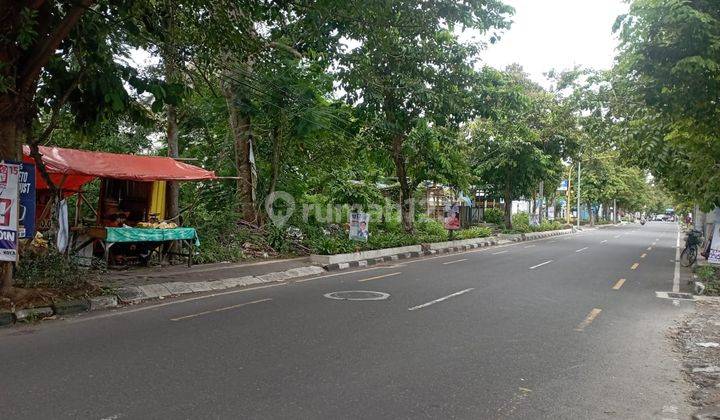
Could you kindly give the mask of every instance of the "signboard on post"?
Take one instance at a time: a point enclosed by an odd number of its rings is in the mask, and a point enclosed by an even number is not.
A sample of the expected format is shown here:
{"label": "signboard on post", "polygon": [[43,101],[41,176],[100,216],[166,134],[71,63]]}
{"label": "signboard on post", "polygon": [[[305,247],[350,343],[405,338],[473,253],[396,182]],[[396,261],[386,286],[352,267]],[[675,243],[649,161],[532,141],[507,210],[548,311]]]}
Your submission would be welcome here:
{"label": "signboard on post", "polygon": [[23,163],[20,165],[19,178],[19,185],[18,183],[20,205],[19,212],[19,229],[18,234],[19,238],[30,238],[34,237],[35,231],[36,197],[35,164]]}
{"label": "signboard on post", "polygon": [[455,204],[452,206],[446,205],[445,209],[444,224],[445,229],[450,230],[458,230],[461,228],[460,217],[460,209],[459,205]]}
{"label": "signboard on post", "polygon": [[349,234],[349,239],[357,241],[367,242],[369,235],[369,214],[365,213],[350,213]]}
{"label": "signboard on post", "polygon": [[18,215],[19,205],[18,184],[20,168],[20,164],[15,164],[2,162],[0,165],[0,261],[17,261],[18,225]]}
{"label": "signboard on post", "polygon": [[563,180],[562,179],[560,186],[558,187],[558,191],[567,191],[569,183],[567,179]]}

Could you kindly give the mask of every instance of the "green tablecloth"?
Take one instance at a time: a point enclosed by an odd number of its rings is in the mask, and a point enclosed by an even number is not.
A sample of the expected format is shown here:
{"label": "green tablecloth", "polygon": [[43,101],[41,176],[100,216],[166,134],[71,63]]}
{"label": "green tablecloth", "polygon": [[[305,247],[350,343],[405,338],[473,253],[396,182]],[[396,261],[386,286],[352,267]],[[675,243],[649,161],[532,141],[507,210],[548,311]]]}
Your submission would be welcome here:
{"label": "green tablecloth", "polygon": [[199,239],[195,228],[183,227],[168,229],[136,228],[116,228],[106,227],[107,235],[106,241],[109,243],[134,242],[155,242],[179,240],[194,240],[196,246],[200,245]]}

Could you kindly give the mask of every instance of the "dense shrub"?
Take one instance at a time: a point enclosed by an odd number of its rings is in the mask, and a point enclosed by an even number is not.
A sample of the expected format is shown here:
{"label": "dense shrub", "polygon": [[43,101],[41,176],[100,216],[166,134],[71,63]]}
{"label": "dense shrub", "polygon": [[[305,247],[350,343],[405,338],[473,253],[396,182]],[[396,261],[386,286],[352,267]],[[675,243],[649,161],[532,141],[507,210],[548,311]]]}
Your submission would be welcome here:
{"label": "dense shrub", "polygon": [[564,228],[562,223],[558,221],[549,221],[545,220],[537,226],[531,227],[531,231],[540,232],[556,230],[560,230]]}
{"label": "dense shrub", "polygon": [[493,231],[488,227],[479,226],[475,226],[468,229],[463,230],[459,231],[457,235],[458,239],[471,239],[476,238],[487,237],[491,235]]}
{"label": "dense shrub", "polygon": [[15,286],[26,288],[43,288],[52,289],[58,291],[73,291],[85,287],[93,274],[93,271],[81,268],[76,263],[74,259],[68,258],[52,249],[45,252],[28,252],[24,253],[15,275]]}
{"label": "dense shrub", "polygon": [[502,210],[495,208],[488,208],[484,210],[484,214],[483,219],[485,223],[490,223],[500,225],[504,223],[504,214]]}
{"label": "dense shrub", "polygon": [[524,212],[520,212],[512,215],[512,229],[519,233],[526,233],[531,231],[529,218],[528,213]]}
{"label": "dense shrub", "polygon": [[705,290],[704,294],[711,295],[720,295],[720,271],[718,268],[711,266],[700,266],[696,268],[696,273],[699,281],[705,285]]}
{"label": "dense shrub", "polygon": [[440,236],[447,235],[447,231],[442,223],[436,220],[432,219],[425,219],[420,221],[415,225],[418,231],[424,234],[435,236]]}
{"label": "dense shrub", "polygon": [[239,219],[235,213],[227,211],[208,212],[200,210],[199,212],[195,212],[184,221],[186,225],[195,227],[199,235],[201,244],[195,257],[196,263],[208,263],[226,261],[239,261],[246,257],[243,248],[244,243],[257,243],[264,239],[247,229],[240,227],[235,221]]}

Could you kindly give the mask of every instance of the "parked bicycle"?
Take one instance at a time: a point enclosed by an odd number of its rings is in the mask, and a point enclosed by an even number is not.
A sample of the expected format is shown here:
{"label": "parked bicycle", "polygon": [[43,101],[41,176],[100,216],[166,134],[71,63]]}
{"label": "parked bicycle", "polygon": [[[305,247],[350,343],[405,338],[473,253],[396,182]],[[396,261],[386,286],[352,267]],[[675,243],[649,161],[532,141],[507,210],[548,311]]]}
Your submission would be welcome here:
{"label": "parked bicycle", "polygon": [[682,252],[680,256],[680,262],[683,267],[689,267],[694,264],[697,259],[698,249],[702,242],[702,232],[694,229],[689,232],[686,240],[685,247]]}

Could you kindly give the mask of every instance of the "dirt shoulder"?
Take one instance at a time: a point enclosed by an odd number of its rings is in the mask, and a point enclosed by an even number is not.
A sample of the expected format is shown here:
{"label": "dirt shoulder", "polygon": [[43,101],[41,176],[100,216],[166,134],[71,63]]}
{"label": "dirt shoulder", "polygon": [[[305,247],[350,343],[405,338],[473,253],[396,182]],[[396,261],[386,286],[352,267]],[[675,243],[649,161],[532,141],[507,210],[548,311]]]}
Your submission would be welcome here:
{"label": "dirt shoulder", "polygon": [[699,411],[693,418],[720,418],[720,298],[704,298],[696,302],[696,311],[689,314],[678,325],[671,330],[670,335],[674,340],[678,350],[682,356],[684,372],[695,388],[690,397],[690,403],[697,407]]}

